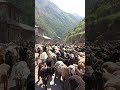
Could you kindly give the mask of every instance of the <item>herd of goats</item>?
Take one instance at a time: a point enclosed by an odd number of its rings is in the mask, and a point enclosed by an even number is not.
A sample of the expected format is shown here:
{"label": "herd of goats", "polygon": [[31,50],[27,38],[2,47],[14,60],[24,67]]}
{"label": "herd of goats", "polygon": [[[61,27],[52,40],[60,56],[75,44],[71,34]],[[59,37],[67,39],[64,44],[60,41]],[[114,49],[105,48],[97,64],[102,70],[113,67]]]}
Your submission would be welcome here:
{"label": "herd of goats", "polygon": [[32,42],[25,42],[23,46],[19,46],[13,43],[1,44],[0,45],[0,88],[1,90],[1,85],[3,85],[4,90],[34,90],[35,86],[35,67],[38,66],[38,73],[37,71],[38,77],[38,81],[42,80],[42,82],[45,87],[46,90],[47,88],[48,79],[52,77],[53,76],[60,81],[60,84],[62,88],[62,90],[110,90],[120,90],[120,42],[118,41],[116,42],[112,42],[101,44],[96,45],[92,45],[92,44],[84,46],[68,45],[53,44],[45,45],[36,44],[34,48],[34,46]]}
{"label": "herd of goats", "polygon": [[19,45],[15,45],[17,44],[11,42],[9,43],[4,43],[6,44],[2,43],[0,45],[0,90],[34,90],[35,85],[34,80],[35,82],[34,77],[34,43],[32,42],[23,42],[21,46]]}

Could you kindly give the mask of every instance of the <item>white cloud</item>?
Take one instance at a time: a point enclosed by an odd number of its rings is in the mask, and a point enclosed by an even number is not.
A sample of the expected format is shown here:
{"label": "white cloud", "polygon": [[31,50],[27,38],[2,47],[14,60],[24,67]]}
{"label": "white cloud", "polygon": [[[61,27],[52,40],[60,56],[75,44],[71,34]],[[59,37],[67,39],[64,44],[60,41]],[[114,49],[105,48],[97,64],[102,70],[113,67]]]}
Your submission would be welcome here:
{"label": "white cloud", "polygon": [[64,11],[70,13],[75,13],[79,15],[84,17],[85,15],[85,0],[49,0],[51,1]]}

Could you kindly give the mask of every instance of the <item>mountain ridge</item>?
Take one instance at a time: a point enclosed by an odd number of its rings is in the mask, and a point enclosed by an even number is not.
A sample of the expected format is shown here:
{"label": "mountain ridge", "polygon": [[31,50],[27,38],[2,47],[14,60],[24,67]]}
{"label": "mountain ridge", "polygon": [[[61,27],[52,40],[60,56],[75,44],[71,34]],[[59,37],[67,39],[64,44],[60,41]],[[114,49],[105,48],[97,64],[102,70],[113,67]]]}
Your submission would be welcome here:
{"label": "mountain ridge", "polygon": [[40,27],[46,31],[46,35],[52,38],[61,37],[61,38],[65,38],[68,32],[72,30],[75,26],[77,26],[82,18],[83,17],[75,17],[74,15],[67,13],[63,11],[59,8],[52,2],[48,0],[35,0],[35,5],[36,3],[35,10],[35,21],[36,25],[40,26]]}

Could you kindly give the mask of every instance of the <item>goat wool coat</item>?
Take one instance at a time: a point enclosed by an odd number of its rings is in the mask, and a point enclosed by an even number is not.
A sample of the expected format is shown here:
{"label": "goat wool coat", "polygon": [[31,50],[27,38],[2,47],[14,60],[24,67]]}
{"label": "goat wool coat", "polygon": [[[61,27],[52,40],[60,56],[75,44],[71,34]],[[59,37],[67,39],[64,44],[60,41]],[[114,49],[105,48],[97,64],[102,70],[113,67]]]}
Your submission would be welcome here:
{"label": "goat wool coat", "polygon": [[85,83],[80,76],[76,75],[74,75],[70,77],[66,80],[65,81],[63,85],[63,90],[85,90]]}

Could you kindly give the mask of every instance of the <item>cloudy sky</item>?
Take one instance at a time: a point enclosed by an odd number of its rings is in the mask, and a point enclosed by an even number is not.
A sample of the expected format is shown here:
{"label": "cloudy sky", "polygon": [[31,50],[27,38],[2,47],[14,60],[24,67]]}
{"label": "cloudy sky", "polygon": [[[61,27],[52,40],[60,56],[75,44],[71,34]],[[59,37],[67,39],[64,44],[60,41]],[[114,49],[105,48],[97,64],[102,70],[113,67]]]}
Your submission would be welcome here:
{"label": "cloudy sky", "polygon": [[70,13],[75,13],[83,17],[85,16],[85,0],[49,0],[51,1],[64,11]]}

